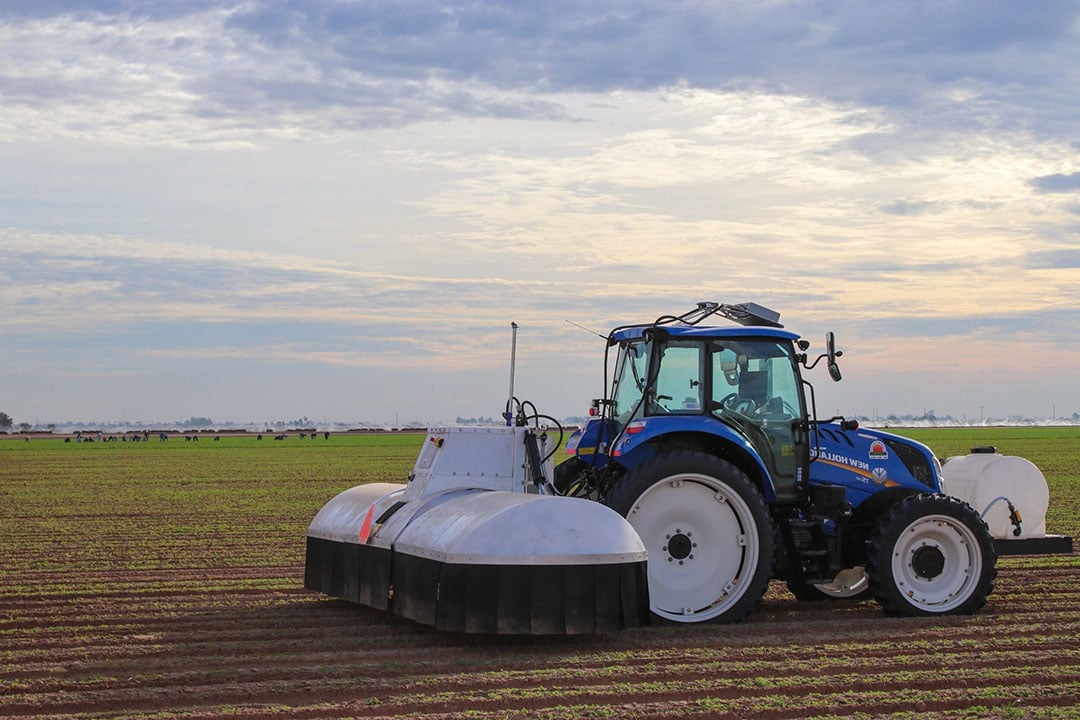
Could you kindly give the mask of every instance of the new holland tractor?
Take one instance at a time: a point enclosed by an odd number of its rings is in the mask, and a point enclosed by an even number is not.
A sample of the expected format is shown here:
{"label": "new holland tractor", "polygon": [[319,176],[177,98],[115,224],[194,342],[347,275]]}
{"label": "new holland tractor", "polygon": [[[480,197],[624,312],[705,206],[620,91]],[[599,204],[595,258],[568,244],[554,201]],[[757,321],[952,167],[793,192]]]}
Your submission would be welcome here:
{"label": "new holland tractor", "polygon": [[[322,508],[308,528],[305,586],[447,630],[489,633],[583,633],[656,623],[737,622],[754,610],[773,578],[782,579],[799,600],[874,597],[889,614],[910,615],[972,614],[984,605],[993,586],[998,553],[1071,552],[1071,539],[1045,535],[1046,484],[1038,470],[1024,460],[998,455],[990,448],[945,463],[956,471],[947,495],[941,462],[922,444],[838,418],[816,419],[814,387],[801,375],[824,359],[831,378],[841,379],[831,332],[824,353],[811,359],[808,342],[781,327],[778,313],[753,304],[701,303],[685,314],[616,328],[607,335],[604,397],[593,401],[589,421],[565,442],[566,460],[554,468],[556,422],[513,397],[513,359],[505,428],[452,427],[430,430],[406,484],[361,485],[339,494]],[[720,316],[735,324],[715,328],[702,322]]]}

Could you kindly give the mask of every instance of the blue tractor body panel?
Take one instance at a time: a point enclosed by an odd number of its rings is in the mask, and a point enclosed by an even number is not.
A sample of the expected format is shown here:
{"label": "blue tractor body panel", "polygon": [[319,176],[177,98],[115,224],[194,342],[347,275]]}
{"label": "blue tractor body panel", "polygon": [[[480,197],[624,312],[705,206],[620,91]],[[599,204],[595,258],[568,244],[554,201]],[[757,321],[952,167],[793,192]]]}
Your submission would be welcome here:
{"label": "blue tractor body panel", "polygon": [[813,459],[810,465],[810,483],[821,485],[836,485],[844,487],[847,501],[855,507],[885,488],[904,487],[916,492],[941,492],[939,464],[930,449],[918,442],[889,433],[871,429],[845,430],[835,423],[819,425],[816,432],[816,445],[812,446]]}
{"label": "blue tractor body panel", "polygon": [[[847,501],[854,507],[884,489],[902,487],[915,492],[941,492],[940,465],[927,446],[904,437],[874,429],[843,430],[837,423],[820,424],[815,434],[816,442],[812,446],[809,479],[811,485],[831,485],[843,487]],[[629,469],[656,455],[655,442],[667,436],[694,434],[709,435],[732,445],[753,460],[762,480],[762,490],[768,503],[776,501],[775,488],[767,468],[751,443],[739,433],[720,421],[706,416],[652,417],[646,421],[637,421],[635,431],[622,433],[608,456],[601,450],[612,438],[614,426],[607,420],[607,432],[603,431],[604,421],[598,418],[590,419],[584,427],[574,432],[566,443],[565,454],[579,457],[598,469],[612,460]]]}
{"label": "blue tractor body panel", "polygon": [[574,431],[567,440],[565,444],[565,451],[567,455],[578,456],[584,459],[588,459],[599,452],[603,454],[601,448],[606,446],[612,439],[617,430],[616,424],[611,420],[603,420],[599,418],[591,418],[584,426]]}

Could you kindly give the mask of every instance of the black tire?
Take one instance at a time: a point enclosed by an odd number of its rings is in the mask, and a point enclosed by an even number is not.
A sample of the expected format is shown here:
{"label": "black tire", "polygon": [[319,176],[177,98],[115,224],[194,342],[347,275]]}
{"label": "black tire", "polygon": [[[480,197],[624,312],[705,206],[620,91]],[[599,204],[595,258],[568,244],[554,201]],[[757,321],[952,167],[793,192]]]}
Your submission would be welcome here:
{"label": "black tire", "polygon": [[921,494],[907,497],[890,508],[880,519],[869,540],[867,569],[874,597],[889,614],[903,616],[930,616],[974,613],[985,605],[996,575],[996,555],[993,540],[985,523],[971,507],[958,499],[943,495]]}
{"label": "black tire", "polygon": [[572,456],[556,466],[554,470],[553,485],[559,493],[565,494],[574,488],[581,477],[589,469],[589,464],[579,456]]}
{"label": "black tire", "polygon": [[865,582],[865,578],[854,588],[833,591],[824,589],[807,581],[801,576],[787,579],[786,584],[788,589],[796,599],[802,602],[829,601],[855,601],[867,599],[871,596],[869,585]]}
{"label": "black tire", "polygon": [[773,522],[759,490],[740,469],[720,458],[701,452],[679,451],[659,455],[626,472],[606,499],[606,504],[627,518],[641,538],[649,554],[650,607],[654,622],[677,624],[708,622],[728,623],[741,621],[753,611],[766,591],[772,574],[775,550]]}

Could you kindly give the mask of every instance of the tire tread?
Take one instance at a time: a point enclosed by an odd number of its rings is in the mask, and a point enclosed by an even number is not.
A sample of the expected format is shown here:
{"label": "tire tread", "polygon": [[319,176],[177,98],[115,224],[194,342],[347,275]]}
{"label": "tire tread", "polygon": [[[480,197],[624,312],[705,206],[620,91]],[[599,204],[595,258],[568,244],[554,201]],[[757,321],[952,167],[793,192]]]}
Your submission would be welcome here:
{"label": "tire tread", "polygon": [[[918,493],[907,497],[891,506],[882,516],[870,536],[867,553],[867,569],[870,579],[870,589],[877,601],[888,614],[896,616],[970,615],[981,609],[986,603],[997,574],[996,551],[987,525],[968,504],[957,498],[941,494]],[[979,540],[983,561],[982,575],[971,595],[959,607],[939,613],[920,609],[907,602],[898,591],[892,578],[891,557],[898,533],[920,517],[929,514],[948,515],[966,523]]]}

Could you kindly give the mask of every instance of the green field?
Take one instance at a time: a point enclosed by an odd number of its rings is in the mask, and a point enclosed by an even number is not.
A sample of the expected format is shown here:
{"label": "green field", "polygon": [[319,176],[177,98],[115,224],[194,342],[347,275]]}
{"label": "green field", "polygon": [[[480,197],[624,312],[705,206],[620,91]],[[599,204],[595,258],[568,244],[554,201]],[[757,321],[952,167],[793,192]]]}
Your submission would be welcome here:
{"label": "green field", "polygon": [[[65,443],[59,440],[0,441],[0,500],[9,508],[0,518],[0,532],[10,539],[19,538],[16,548],[8,547],[7,569],[114,567],[164,568],[205,564],[294,564],[302,562],[303,543],[297,540],[316,511],[339,490],[366,482],[404,482],[422,442],[423,434],[367,434],[300,440],[295,436],[283,441],[245,437],[202,438],[199,442],[186,442],[182,438],[142,443]],[[1042,428],[902,429],[896,432],[928,444],[940,458],[963,453],[975,445],[995,445],[1000,453],[1027,457],[1045,473],[1052,494],[1047,526],[1050,532],[1080,536],[1080,427]],[[239,551],[230,538],[234,534],[260,533],[263,543]],[[55,552],[44,555],[31,551],[40,538],[50,538]],[[124,524],[123,549],[117,546],[116,534],[109,530]],[[197,553],[185,541],[203,537]],[[145,528],[146,533],[130,533],[134,527]]]}
{"label": "green field", "polygon": [[[373,434],[299,440],[295,436],[283,441],[245,437],[203,438],[196,443],[173,437],[169,441],[66,443],[60,440],[0,441],[0,499],[8,509],[0,517],[0,532],[9,539],[5,569],[165,568],[234,565],[283,565],[303,563],[303,531],[319,508],[338,491],[365,482],[405,482],[424,435],[412,434]],[[238,543],[236,537],[259,536],[259,543]],[[38,552],[44,539],[49,539],[49,553]]]}
{"label": "green field", "polygon": [[[467,718],[724,718],[955,717],[1080,718],[1080,555],[1004,558],[988,605],[973,617],[889,618],[871,601],[799,603],[776,581],[750,620],[735,626],[656,627],[588,637],[478,637],[449,634],[302,589],[305,528],[319,508],[336,493],[361,482],[404,482],[425,435],[420,434],[369,434],[279,441],[246,437],[141,443],[64,443],[61,439],[0,440],[0,701],[0,717],[83,718]],[[964,453],[973,445],[994,445],[1003,453],[1028,457],[1045,472],[1051,491],[1048,531],[1080,537],[1080,428],[898,430],[930,445],[941,456]]]}

